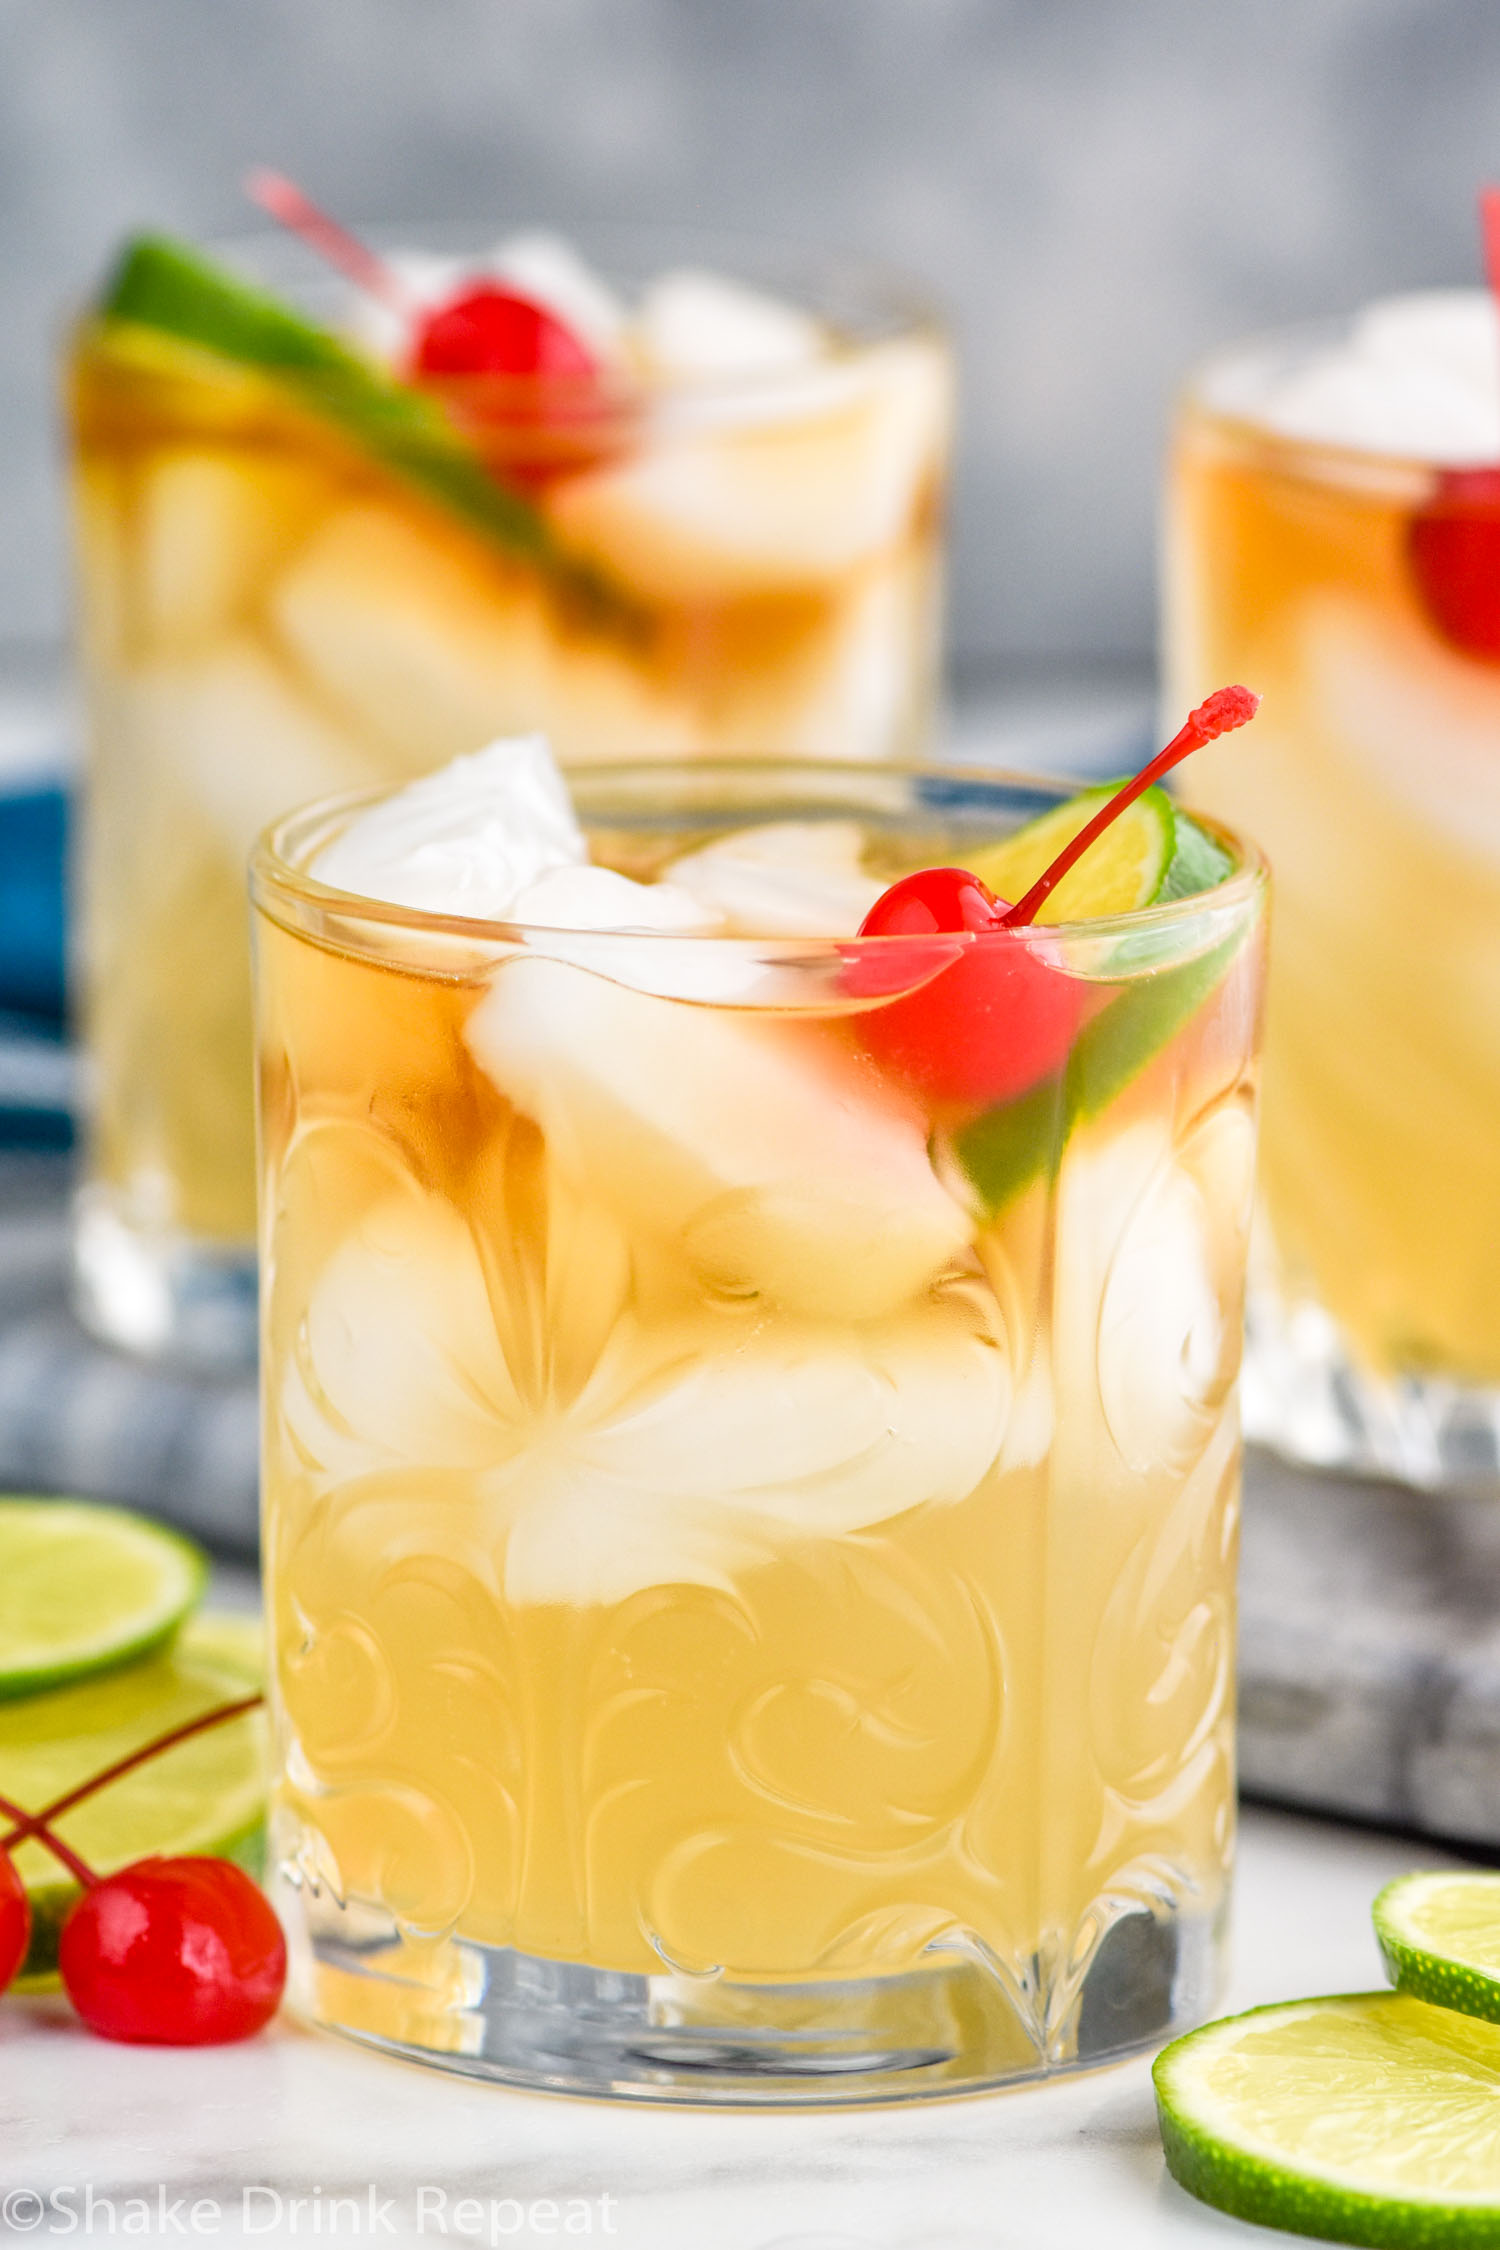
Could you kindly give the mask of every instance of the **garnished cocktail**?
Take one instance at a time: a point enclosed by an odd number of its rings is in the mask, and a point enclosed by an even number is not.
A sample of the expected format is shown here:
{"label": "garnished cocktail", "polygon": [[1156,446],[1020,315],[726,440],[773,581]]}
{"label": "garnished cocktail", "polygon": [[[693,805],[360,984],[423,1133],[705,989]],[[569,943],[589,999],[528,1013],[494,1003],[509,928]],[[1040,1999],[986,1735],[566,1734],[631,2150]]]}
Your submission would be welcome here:
{"label": "garnished cocktail", "polygon": [[86,937],[85,1021],[96,1096],[79,1236],[81,1302],[96,1327],[140,1348],[233,1358],[253,1330],[251,1059],[243,895],[244,854],[267,819],[320,793],[399,783],[510,729],[541,725],[568,757],[917,755],[925,746],[935,673],[937,543],[949,414],[948,355],[926,319],[876,284],[808,283],[801,301],[696,269],[638,270],[608,284],[563,245],[530,237],[474,261],[394,256],[385,262],[399,309],[307,275],[271,294],[173,244],[146,238],[128,248],[72,355],[82,634],[92,736],[82,889]]}
{"label": "garnished cocktail", "polygon": [[265,1548],[281,1737],[275,1848],[303,2005],[321,2020],[452,2067],[546,2085],[684,2099],[813,2100],[933,2093],[1099,2059],[1204,2009],[1215,1988],[1233,1832],[1232,1682],[1240,1309],[1251,1184],[1262,877],[1254,860],[1150,789],[1053,894],[1047,929],[1007,920],[989,892],[1017,899],[1098,807],[1036,783],[824,766],[620,768],[570,776],[579,829],[540,744],[509,742],[373,805],[298,815],[255,858],[264,1174]]}
{"label": "garnished cocktail", "polygon": [[1187,699],[1230,669],[1253,678],[1266,700],[1251,756],[1210,751],[1184,775],[1189,799],[1254,834],[1275,867],[1277,904],[1267,1052],[1264,1267],[1253,1293],[1246,1399],[1249,1430],[1311,1460],[1427,1481],[1500,1476],[1500,1302],[1493,1284],[1493,1244],[1500,1235],[1500,1170],[1493,1153],[1500,1083],[1500,467],[1500,392],[1500,323],[1479,291],[1398,298],[1369,309],[1348,329],[1273,340],[1223,355],[1195,380],[1180,419],[1172,483],[1165,587],[1169,694]]}

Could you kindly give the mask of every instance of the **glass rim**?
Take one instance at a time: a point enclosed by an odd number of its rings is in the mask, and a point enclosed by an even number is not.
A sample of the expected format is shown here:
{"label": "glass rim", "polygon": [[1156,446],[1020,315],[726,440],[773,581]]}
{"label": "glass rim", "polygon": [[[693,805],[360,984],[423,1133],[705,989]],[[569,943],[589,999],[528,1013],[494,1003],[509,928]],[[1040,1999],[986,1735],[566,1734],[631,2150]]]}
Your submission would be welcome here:
{"label": "glass rim", "polygon": [[[1438,456],[1341,441],[1282,428],[1256,411],[1254,404],[1214,398],[1211,387],[1232,375],[1303,359],[1321,345],[1334,345],[1348,336],[1361,308],[1349,314],[1276,324],[1220,344],[1193,359],[1177,388],[1174,418],[1180,426],[1190,419],[1211,425],[1216,432],[1275,456],[1279,464],[1309,481],[1395,487],[1403,494],[1425,494],[1439,474],[1456,469],[1500,467],[1500,457]],[[1392,292],[1407,296],[1455,292]]]}
{"label": "glass rim", "polygon": [[[305,857],[354,812],[393,798],[406,783],[320,798],[280,816],[257,836],[249,857],[249,890],[255,906],[276,920],[275,901],[396,932],[462,940],[473,946],[555,941],[562,936],[606,950],[615,945],[754,949],[759,956],[806,960],[821,953],[924,945],[928,939],[901,934],[756,938],[716,931],[604,930],[439,913],[367,897],[319,882],[296,857],[299,840]],[[745,758],[562,762],[562,770],[582,826],[601,825],[576,793],[615,780],[682,782],[683,778],[771,782],[777,775],[826,784],[831,794],[823,809],[828,816],[859,817],[860,802],[851,792],[841,804],[832,801],[854,776],[867,783],[925,784],[937,790],[928,808],[936,825],[956,796],[990,790],[1031,800],[1031,810],[1042,811],[1093,785],[1058,775],[989,766],[864,760],[757,759]],[[1211,889],[1117,914],[1066,923],[1035,922],[1007,935],[1071,944],[1183,930],[1209,911],[1246,909],[1266,893],[1271,875],[1265,857],[1248,838],[1194,812],[1235,856],[1234,870]],[[724,803],[719,830],[755,824],[753,795]],[[931,942],[946,949],[992,942],[999,932],[932,932]],[[663,800],[661,826],[671,828],[671,805]]]}
{"label": "glass rim", "polygon": [[[543,399],[570,407],[578,424],[645,408],[759,406],[836,374],[856,369],[883,344],[926,342],[951,357],[951,325],[921,280],[875,257],[820,248],[809,242],[740,230],[580,221],[568,225],[518,224],[502,234],[458,220],[355,228],[361,239],[387,253],[410,250],[462,256],[465,243],[479,257],[507,236],[552,234],[578,247],[606,285],[620,286],[619,270],[589,256],[590,243],[636,249],[720,251],[724,260],[707,268],[732,281],[773,289],[776,275],[753,270],[768,261],[794,285],[781,290],[790,305],[821,320],[830,329],[832,349],[807,364],[686,378],[632,377],[628,371],[604,370],[604,380],[570,374],[534,376],[447,376],[422,379],[420,390],[459,406],[485,401],[522,409]],[[333,310],[359,301],[359,289],[284,230],[269,225],[205,238],[201,252],[252,284],[284,297],[299,311],[403,384],[411,380],[337,320]],[[813,276],[851,288],[853,304],[863,304],[870,327],[842,326],[810,285]],[[109,324],[99,315],[96,292],[74,310],[68,325],[76,348]],[[298,388],[317,394],[318,371],[298,371]]]}

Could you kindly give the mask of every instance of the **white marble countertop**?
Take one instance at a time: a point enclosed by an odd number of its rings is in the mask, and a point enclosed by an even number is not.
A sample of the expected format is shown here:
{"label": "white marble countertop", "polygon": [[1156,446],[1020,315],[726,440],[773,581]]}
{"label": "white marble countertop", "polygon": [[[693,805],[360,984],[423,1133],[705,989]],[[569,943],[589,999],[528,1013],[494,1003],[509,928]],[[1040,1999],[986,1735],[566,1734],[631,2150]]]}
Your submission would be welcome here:
{"label": "white marble countertop", "polygon": [[[1039,2088],[907,2109],[767,2115],[666,2111],[517,2094],[397,2063],[287,2025],[243,2047],[197,2052],[116,2048],[90,2038],[56,2002],[0,2004],[0,2240],[132,2235],[150,2240],[464,2242],[612,2241],[626,2250],[1086,2250],[1176,2250],[1266,2239],[1192,2203],[1164,2176],[1145,2059]],[[1231,2006],[1380,1982],[1367,1906],[1384,1880],[1442,1857],[1418,1844],[1293,1816],[1251,1810],[1244,1823]]]}

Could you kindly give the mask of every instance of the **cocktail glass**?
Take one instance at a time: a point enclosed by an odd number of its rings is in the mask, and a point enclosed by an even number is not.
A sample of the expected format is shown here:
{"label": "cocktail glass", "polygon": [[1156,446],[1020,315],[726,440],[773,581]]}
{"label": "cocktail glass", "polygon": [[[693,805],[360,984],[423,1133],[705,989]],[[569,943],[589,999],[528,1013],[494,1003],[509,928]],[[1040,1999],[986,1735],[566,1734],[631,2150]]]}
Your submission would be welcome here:
{"label": "cocktail glass", "polygon": [[[307,868],[350,817],[338,804],[291,817],[260,843],[253,865],[261,1099],[265,1557],[278,1750],[272,1859],[305,2012],[372,2044],[480,2077],[669,2101],[809,2103],[935,2095],[1100,2061],[1204,2013],[1216,1993],[1233,1843],[1233,1658],[1243,1264],[1251,1201],[1264,872],[1247,850],[1212,892],[1122,917],[1020,933],[836,940],[591,934],[442,918],[330,891]],[[640,880],[714,836],[788,819],[856,833],[877,877],[954,861],[1056,801],[1052,784],[923,769],[711,764],[575,770],[570,781],[596,859]],[[1015,1086],[1017,961],[1074,1027],[1051,1073]]]}
{"label": "cocktail glass", "polygon": [[[1180,415],[1171,474],[1165,578],[1165,656],[1169,701],[1224,676],[1243,677],[1264,694],[1252,752],[1236,760],[1214,745],[1181,774],[1186,799],[1254,834],[1276,870],[1276,914],[1268,1016],[1263,1219],[1253,1266],[1245,1388],[1246,1432],[1312,1463],[1430,1483],[1494,1483],[1500,1472],[1500,1301],[1492,1278],[1500,1205],[1494,1123],[1500,1099],[1500,646],[1484,654],[1450,602],[1462,590],[1438,549],[1455,536],[1491,540],[1488,585],[1500,588],[1500,486],[1416,456],[1288,435],[1268,411],[1345,347],[1343,332],[1321,328],[1240,347],[1217,358],[1193,382]],[[1416,383],[1412,405],[1430,415],[1432,384]]]}
{"label": "cocktail glass", "polygon": [[[249,1357],[254,1335],[251,1047],[242,868],[251,840],[270,818],[321,793],[398,783],[502,734],[535,725],[571,758],[704,755],[913,756],[925,748],[936,682],[939,527],[950,409],[948,351],[930,319],[899,286],[856,273],[756,272],[750,253],[692,244],[691,254],[791,295],[826,322],[838,345],[819,363],[579,391],[577,380],[453,379],[415,423],[409,394],[325,367],[256,365],[286,344],[182,277],[170,247],[149,244],[122,268],[113,300],[129,314],[85,319],[71,355],[81,652],[89,716],[88,807],[78,873],[84,937],[82,1011],[94,1099],[77,1221],[77,1300],[94,1329],[132,1348],[215,1364]],[[301,246],[275,242],[235,263],[332,328],[352,317],[344,286],[316,273]],[[681,243],[615,247],[600,262],[628,288],[689,253]]]}

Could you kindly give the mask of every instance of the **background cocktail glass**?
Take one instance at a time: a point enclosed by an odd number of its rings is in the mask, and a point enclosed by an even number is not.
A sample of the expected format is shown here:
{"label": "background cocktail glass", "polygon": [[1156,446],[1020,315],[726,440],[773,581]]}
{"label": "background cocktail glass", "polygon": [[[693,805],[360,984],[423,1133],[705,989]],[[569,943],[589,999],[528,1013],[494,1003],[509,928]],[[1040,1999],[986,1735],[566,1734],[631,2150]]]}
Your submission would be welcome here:
{"label": "background cocktail glass", "polygon": [[[134,322],[84,320],[71,353],[81,656],[89,711],[88,805],[79,868],[83,1024],[93,1088],[87,1166],[77,1214],[77,1293],[85,1318],[113,1341],[202,1362],[236,1362],[254,1350],[251,1047],[242,870],[251,839],[276,814],[321,793],[400,782],[503,733],[536,726],[569,758],[719,754],[863,757],[925,749],[937,680],[939,529],[948,440],[950,369],[943,337],[903,288],[872,275],[779,268],[744,247],[666,240],[602,250],[599,264],[627,289],[686,257],[782,292],[832,324],[838,346],[817,364],[623,392],[470,378],[448,384],[451,413],[523,502],[520,535],[500,537],[362,444],[332,388],[322,412],[316,379],[298,388]],[[253,276],[333,326],[352,317],[349,296],[295,243],[274,242],[238,255]]]}
{"label": "background cocktail glass", "polygon": [[1321,328],[1227,351],[1199,374],[1182,405],[1171,466],[1165,565],[1165,664],[1168,707],[1225,677],[1243,678],[1264,696],[1253,742],[1240,756],[1214,744],[1181,773],[1184,797],[1255,836],[1275,868],[1276,898],[1262,1160],[1264,1207],[1252,1284],[1245,1390],[1247,1432],[1309,1462],[1437,1484],[1500,1476],[1500,1299],[1494,1287],[1494,1246],[1500,1231],[1500,669],[1448,639],[1414,559],[1414,527],[1438,494],[1443,472],[1432,463],[1286,435],[1261,420],[1261,405],[1343,339]]}
{"label": "background cocktail glass", "polygon": [[[1017,935],[792,941],[549,931],[444,919],[329,892],[306,871],[350,813],[337,805],[290,818],[259,844],[253,867],[263,1162],[264,1548],[278,1747],[273,1857],[305,2011],[366,2040],[461,2071],[556,2088],[676,2100],[811,2102],[937,2094],[1100,2060],[1206,2011],[1216,1990],[1233,1841],[1233,1630],[1239,1451],[1236,1381],[1251,1193],[1264,875],[1250,854],[1215,891],[1124,917]],[[711,836],[773,819],[857,824],[875,876],[962,858],[1057,799],[1053,785],[928,769],[709,764],[576,770],[570,781],[597,860],[644,878]],[[988,976],[1023,954],[1076,1027],[1049,1077],[1003,1094],[1016,1029]],[[927,1093],[883,1063],[938,1021],[954,1041]]]}

